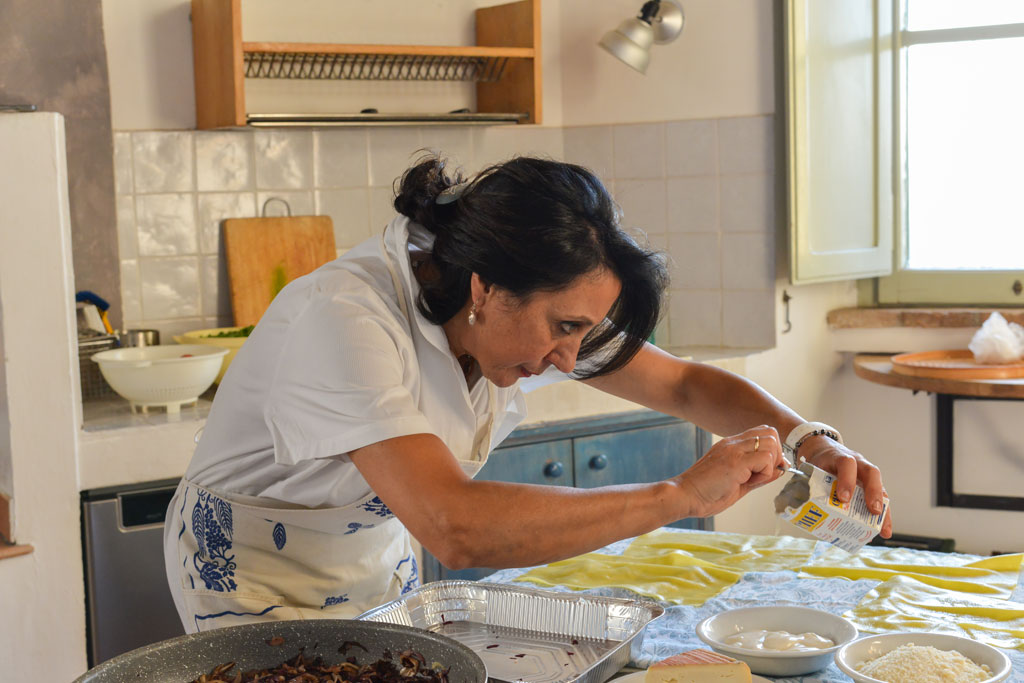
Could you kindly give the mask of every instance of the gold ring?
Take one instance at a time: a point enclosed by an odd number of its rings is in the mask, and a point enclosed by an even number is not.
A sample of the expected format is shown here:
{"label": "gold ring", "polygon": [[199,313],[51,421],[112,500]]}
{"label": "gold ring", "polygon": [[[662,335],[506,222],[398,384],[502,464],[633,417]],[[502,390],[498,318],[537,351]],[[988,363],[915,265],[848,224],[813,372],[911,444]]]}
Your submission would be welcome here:
{"label": "gold ring", "polygon": [[759,448],[759,435],[755,435],[755,441],[754,452],[757,452]]}

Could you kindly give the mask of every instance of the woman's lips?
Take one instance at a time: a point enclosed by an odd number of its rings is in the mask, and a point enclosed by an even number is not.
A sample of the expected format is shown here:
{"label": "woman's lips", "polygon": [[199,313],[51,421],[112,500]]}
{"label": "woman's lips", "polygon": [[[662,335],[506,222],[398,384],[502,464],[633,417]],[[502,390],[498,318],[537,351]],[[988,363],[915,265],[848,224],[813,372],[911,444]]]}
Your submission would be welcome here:
{"label": "woman's lips", "polygon": [[531,372],[524,367],[520,365],[521,375],[522,377],[527,378],[535,374]]}

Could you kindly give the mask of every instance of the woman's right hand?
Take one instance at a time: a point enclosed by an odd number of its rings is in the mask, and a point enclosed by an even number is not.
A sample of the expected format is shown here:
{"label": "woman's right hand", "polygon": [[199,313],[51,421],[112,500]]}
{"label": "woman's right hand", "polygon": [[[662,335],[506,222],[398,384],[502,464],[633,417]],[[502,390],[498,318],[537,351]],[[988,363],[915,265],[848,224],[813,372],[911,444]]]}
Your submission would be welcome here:
{"label": "woman's right hand", "polygon": [[687,470],[673,479],[687,499],[688,517],[709,517],[726,509],[750,491],[773,481],[785,472],[787,464],[782,454],[781,441],[774,427],[762,425],[732,436],[722,438]]}

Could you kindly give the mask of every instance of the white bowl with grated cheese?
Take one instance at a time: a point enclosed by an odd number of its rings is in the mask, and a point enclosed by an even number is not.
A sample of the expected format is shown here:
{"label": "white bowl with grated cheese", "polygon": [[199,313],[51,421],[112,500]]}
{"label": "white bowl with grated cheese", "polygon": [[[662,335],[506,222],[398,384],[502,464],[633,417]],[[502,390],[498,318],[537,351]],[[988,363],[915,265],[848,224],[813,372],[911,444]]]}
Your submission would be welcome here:
{"label": "white bowl with grated cheese", "polygon": [[[934,681],[952,681],[976,683],[997,683],[1007,679],[1011,671],[1010,659],[998,649],[970,639],[954,635],[924,632],[901,632],[862,637],[845,645],[835,653],[835,664],[857,683],[884,683],[888,680],[900,683],[930,683]],[[988,667],[988,678],[978,672],[975,667]],[[918,645],[918,648],[897,651],[900,646]],[[866,669],[875,671],[875,677],[867,674]],[[970,662],[965,661],[953,653],[959,653]]]}

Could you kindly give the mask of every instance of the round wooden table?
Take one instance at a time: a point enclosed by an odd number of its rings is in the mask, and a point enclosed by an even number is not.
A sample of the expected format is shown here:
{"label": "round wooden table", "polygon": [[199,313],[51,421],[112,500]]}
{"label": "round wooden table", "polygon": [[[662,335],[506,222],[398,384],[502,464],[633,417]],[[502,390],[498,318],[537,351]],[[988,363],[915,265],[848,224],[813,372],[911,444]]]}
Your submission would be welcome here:
{"label": "round wooden table", "polygon": [[1024,378],[986,379],[958,379],[936,378],[907,375],[894,372],[890,355],[861,354],[854,357],[854,370],[856,375],[869,381],[888,386],[932,393],[936,400],[936,478],[935,483],[936,505],[948,507],[1024,511],[1024,497],[965,494],[956,492],[953,477],[953,457],[954,400],[1024,400]]}
{"label": "round wooden table", "polygon": [[945,395],[970,396],[987,398],[1024,399],[1024,378],[1002,379],[957,379],[935,378],[907,375],[894,372],[890,355],[861,354],[854,357],[854,370],[856,375],[869,381],[888,386]]}

